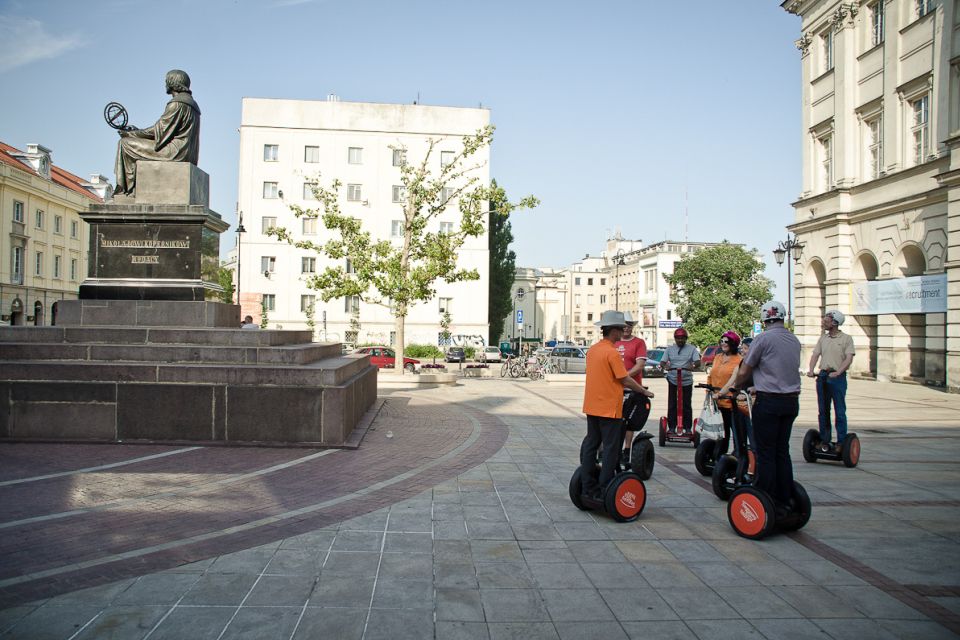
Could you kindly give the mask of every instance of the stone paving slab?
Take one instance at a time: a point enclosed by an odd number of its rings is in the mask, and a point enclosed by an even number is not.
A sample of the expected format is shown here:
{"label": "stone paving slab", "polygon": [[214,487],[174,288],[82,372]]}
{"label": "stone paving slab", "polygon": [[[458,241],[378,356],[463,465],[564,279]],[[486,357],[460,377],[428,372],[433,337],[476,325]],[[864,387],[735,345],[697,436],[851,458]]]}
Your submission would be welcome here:
{"label": "stone paving slab", "polygon": [[[338,496],[351,496],[318,520],[305,514],[302,520],[257,527],[256,536],[219,536],[183,557],[165,557],[163,567],[136,561],[114,580],[83,574],[34,580],[57,588],[35,598],[8,587],[0,618],[0,638],[525,638],[954,638],[960,630],[960,538],[959,398],[920,387],[851,381],[848,401],[851,426],[863,440],[863,460],[858,468],[804,463],[798,449],[804,430],[816,423],[815,395],[806,387],[792,445],[796,474],[814,497],[814,517],[802,531],[753,543],[736,537],[726,523],[725,508],[694,469],[692,447],[659,448],[647,506],[640,520],[626,525],[572,507],[566,489],[584,431],[580,387],[527,381],[472,380],[452,388],[382,392],[388,403],[351,463],[338,465],[339,452],[256,476],[249,475],[320,452],[273,450],[257,463],[257,454],[231,449],[185,451],[124,465],[125,456],[90,449],[89,459],[45,461],[44,453],[33,451],[0,479],[0,499],[16,516],[0,515],[5,555],[0,556],[0,586],[38,564],[116,552],[158,527],[176,540],[203,528],[230,527],[264,515],[320,503],[345,472],[361,483],[403,478],[404,488],[380,503],[343,485]],[[93,507],[90,512],[53,519],[89,518],[101,539],[51,548],[53,539],[15,521]],[[8,485],[2,482],[98,466],[103,470]],[[654,380],[653,420],[665,411],[664,381]],[[130,447],[129,460],[167,453],[166,449]],[[442,417],[443,429],[416,434],[417,426]],[[415,472],[448,453],[453,460]],[[33,507],[22,485],[36,487]],[[190,474],[190,459],[206,461]],[[13,455],[0,447],[0,463]],[[167,521],[189,519],[188,528]]]}

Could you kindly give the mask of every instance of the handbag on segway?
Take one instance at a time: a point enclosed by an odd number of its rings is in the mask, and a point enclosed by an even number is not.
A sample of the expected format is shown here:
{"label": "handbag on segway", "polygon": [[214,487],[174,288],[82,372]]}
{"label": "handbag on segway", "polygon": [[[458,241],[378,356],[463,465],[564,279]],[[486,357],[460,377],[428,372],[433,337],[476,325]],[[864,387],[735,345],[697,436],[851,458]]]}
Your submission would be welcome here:
{"label": "handbag on segway", "polygon": [[627,460],[620,459],[621,467],[634,472],[643,480],[648,480],[652,475],[655,463],[655,453],[652,441],[652,435],[644,430],[651,408],[650,398],[625,388],[624,393],[623,414],[624,432],[631,432],[635,434],[633,440],[626,449],[628,453]]}

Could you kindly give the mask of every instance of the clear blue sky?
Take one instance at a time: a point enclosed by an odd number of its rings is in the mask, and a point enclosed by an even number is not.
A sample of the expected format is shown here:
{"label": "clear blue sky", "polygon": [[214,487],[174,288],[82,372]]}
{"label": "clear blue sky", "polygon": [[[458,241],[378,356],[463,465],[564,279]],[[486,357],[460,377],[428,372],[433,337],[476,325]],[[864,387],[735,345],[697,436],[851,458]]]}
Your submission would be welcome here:
{"label": "clear blue sky", "polygon": [[[602,249],[607,234],[618,226],[626,237],[650,242],[684,238],[684,192],[688,192],[690,241],[739,241],[766,253],[769,275],[785,290],[785,272],[773,262],[771,251],[785,235],[800,184],[800,56],[793,43],[799,32],[799,19],[780,9],[778,0],[721,2],[636,0],[619,2],[409,0],[171,0],[161,3],[144,0],[0,0],[0,139],[21,149],[35,141],[54,149],[54,163],[82,176],[98,171],[112,179],[117,135],[102,121],[103,106],[113,99],[126,105],[135,126],[152,125],[165,105],[163,78],[167,69],[182,68],[191,75],[195,97],[203,112],[200,166],[211,175],[211,207],[233,223],[237,186],[240,106],[244,96],[323,100],[331,92],[348,101],[398,102],[489,107],[497,127],[490,172],[514,199],[530,192],[543,200],[538,210],[518,215],[513,222],[518,265],[559,267]],[[233,246],[233,233],[226,233],[222,245]]]}

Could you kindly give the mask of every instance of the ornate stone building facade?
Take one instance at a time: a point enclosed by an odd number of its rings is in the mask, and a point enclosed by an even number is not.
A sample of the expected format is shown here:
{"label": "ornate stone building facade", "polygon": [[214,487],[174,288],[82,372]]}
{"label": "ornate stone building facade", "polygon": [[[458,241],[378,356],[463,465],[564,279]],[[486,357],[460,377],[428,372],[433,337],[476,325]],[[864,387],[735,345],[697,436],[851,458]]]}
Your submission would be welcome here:
{"label": "ornate stone building facade", "polygon": [[801,18],[799,48],[802,82],[802,188],[790,229],[804,246],[799,260],[791,263],[794,270],[796,329],[808,355],[819,335],[819,323],[825,309],[837,308],[849,315],[844,330],[853,335],[858,350],[851,373],[881,379],[908,380],[960,389],[960,85],[960,17],[957,0],[869,0],[858,2],[787,0],[780,6]]}

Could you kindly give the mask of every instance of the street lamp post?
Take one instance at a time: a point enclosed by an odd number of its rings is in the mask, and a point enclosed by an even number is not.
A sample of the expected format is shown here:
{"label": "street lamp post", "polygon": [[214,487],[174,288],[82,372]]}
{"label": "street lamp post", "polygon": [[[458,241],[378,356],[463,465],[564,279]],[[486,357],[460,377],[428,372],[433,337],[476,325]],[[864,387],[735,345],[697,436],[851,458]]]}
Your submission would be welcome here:
{"label": "street lamp post", "polygon": [[241,254],[242,234],[246,231],[243,225],[242,219],[243,217],[242,211],[239,211],[238,224],[236,229],[237,237],[237,284],[236,288],[237,304],[240,305],[240,282]]}
{"label": "street lamp post", "polygon": [[[516,308],[517,302],[522,300],[524,298],[525,292],[523,288],[518,288],[513,299],[513,317],[511,321],[513,325],[513,334],[514,342],[516,339],[516,329],[517,325]],[[517,355],[519,355],[520,349],[520,343],[517,343]],[[521,334],[523,331],[523,327],[521,324]],[[522,340],[522,334],[521,336],[521,342]]]}
{"label": "street lamp post", "polygon": [[[791,236],[788,231],[787,240],[779,242],[777,249],[774,250],[774,256],[778,265],[783,265],[788,254],[792,257],[795,263],[799,263],[801,257],[804,244],[798,241],[795,235]],[[791,275],[792,267],[787,263],[788,294],[787,311],[788,323],[792,325],[792,305],[791,301],[793,292],[791,282]]]}

